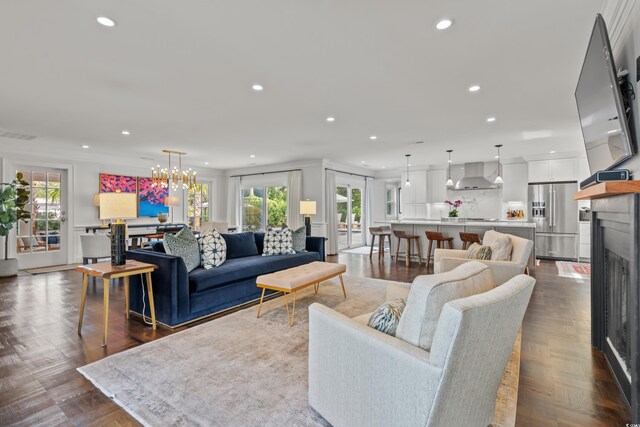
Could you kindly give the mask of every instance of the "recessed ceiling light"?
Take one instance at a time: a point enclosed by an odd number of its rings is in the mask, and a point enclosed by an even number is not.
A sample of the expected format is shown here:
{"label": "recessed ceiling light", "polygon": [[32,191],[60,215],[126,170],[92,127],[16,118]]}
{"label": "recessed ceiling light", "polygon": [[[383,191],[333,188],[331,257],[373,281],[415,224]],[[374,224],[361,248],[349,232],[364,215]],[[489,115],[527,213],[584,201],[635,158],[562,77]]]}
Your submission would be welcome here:
{"label": "recessed ceiling light", "polygon": [[382,166],[382,169],[385,169],[386,167],[387,166]]}
{"label": "recessed ceiling light", "polygon": [[362,159],[361,164],[365,164],[367,162],[363,160]]}
{"label": "recessed ceiling light", "polygon": [[265,88],[262,85],[258,84],[254,84],[253,86],[252,84],[252,89],[255,91],[261,91]]}
{"label": "recessed ceiling light", "polygon": [[82,145],[83,150],[84,149],[86,149],[90,148],[89,145]]}
{"label": "recessed ceiling light", "polygon": [[473,85],[468,88],[469,93],[470,92],[475,92],[479,91],[481,87],[478,85]]}
{"label": "recessed ceiling light", "polygon": [[330,116],[326,118],[326,121],[329,122],[334,122],[335,120],[335,118]]}
{"label": "recessed ceiling light", "polygon": [[122,135],[130,135],[131,133],[130,131],[126,130],[122,130]]}
{"label": "recessed ceiling light", "polygon": [[486,119],[486,123],[487,122],[491,123],[496,121],[496,118],[494,117],[489,117]]}
{"label": "recessed ceiling light", "polygon": [[112,27],[115,26],[115,21],[112,20],[112,19],[105,17],[98,17],[97,20],[97,22],[104,26],[108,27]]}
{"label": "recessed ceiling light", "polygon": [[611,134],[615,133],[619,130],[616,129],[612,130],[610,130],[606,133]]}
{"label": "recessed ceiling light", "polygon": [[253,158],[257,157],[253,154],[252,154],[248,157]]}
{"label": "recessed ceiling light", "polygon": [[453,20],[449,19],[442,19],[436,23],[436,29],[440,30],[444,30],[448,28],[453,24]]}
{"label": "recessed ceiling light", "polygon": [[371,141],[372,140],[376,140],[377,138],[377,136],[373,135],[369,137]]}
{"label": "recessed ceiling light", "polygon": [[205,161],[204,163],[205,165],[209,165],[209,162]]}
{"label": "recessed ceiling light", "polygon": [[552,150],[548,153],[553,154],[557,153],[556,152],[555,150]]}
{"label": "recessed ceiling light", "polygon": [[499,159],[501,157],[497,155],[494,156],[495,159]]}
{"label": "recessed ceiling light", "polygon": [[408,166],[411,167],[412,166],[409,162]]}

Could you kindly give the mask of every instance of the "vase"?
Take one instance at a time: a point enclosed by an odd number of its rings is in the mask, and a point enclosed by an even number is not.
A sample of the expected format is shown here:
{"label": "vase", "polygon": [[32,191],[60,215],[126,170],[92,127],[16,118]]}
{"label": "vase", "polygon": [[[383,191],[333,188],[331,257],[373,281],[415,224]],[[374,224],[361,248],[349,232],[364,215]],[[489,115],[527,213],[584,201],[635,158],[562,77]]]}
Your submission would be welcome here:
{"label": "vase", "polygon": [[159,223],[163,224],[167,222],[168,218],[168,213],[158,213],[157,216]]}
{"label": "vase", "polygon": [[111,223],[111,265],[116,266],[122,266],[126,264],[126,251],[127,247],[126,228],[126,223]]}
{"label": "vase", "polygon": [[0,277],[7,277],[16,276],[18,273],[18,258],[11,258],[9,259],[0,259]]}

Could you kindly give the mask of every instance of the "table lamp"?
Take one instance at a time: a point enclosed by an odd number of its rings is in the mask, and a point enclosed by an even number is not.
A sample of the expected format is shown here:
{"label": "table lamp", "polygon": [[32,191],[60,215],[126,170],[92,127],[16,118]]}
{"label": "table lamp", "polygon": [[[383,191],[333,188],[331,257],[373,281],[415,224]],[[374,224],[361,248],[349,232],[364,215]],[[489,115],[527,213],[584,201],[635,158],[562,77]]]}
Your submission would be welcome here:
{"label": "table lamp", "polygon": [[114,193],[100,193],[99,199],[100,217],[101,220],[114,220],[111,224],[111,264],[114,266],[122,266],[126,264],[127,234],[127,227],[124,219],[137,218],[137,198],[135,193],[128,193],[116,192]]}
{"label": "table lamp", "polygon": [[309,236],[311,235],[311,219],[310,215],[316,215],[316,201],[305,200],[307,201],[300,201],[300,214],[305,215],[305,219],[306,235]]}
{"label": "table lamp", "polygon": [[167,196],[165,199],[164,205],[168,207],[170,207],[171,215],[171,221],[172,225],[174,223],[173,208],[179,206],[180,206],[180,198],[176,196]]}

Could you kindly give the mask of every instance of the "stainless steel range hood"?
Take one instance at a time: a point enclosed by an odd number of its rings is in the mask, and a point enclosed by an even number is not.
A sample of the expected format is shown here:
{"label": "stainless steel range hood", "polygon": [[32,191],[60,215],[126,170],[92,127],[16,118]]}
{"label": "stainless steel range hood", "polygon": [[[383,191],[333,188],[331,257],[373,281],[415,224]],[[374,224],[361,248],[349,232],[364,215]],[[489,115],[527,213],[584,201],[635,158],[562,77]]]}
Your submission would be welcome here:
{"label": "stainless steel range hood", "polygon": [[497,185],[492,183],[484,177],[484,163],[480,162],[476,162],[472,163],[464,163],[464,177],[455,184],[454,190],[470,190],[493,189],[498,189]]}

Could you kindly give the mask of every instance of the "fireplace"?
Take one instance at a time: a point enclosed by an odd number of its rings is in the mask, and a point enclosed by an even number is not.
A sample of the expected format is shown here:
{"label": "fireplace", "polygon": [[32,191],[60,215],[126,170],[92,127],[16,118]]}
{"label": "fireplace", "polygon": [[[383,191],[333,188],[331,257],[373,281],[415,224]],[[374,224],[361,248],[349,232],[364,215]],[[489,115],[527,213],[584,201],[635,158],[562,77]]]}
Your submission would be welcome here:
{"label": "fireplace", "polygon": [[640,420],[640,384],[639,380],[640,356],[640,324],[639,257],[639,194],[630,194],[592,201],[592,251],[591,255],[592,269],[591,291],[592,307],[592,344],[604,354],[619,385],[631,409],[632,421],[637,424]]}

